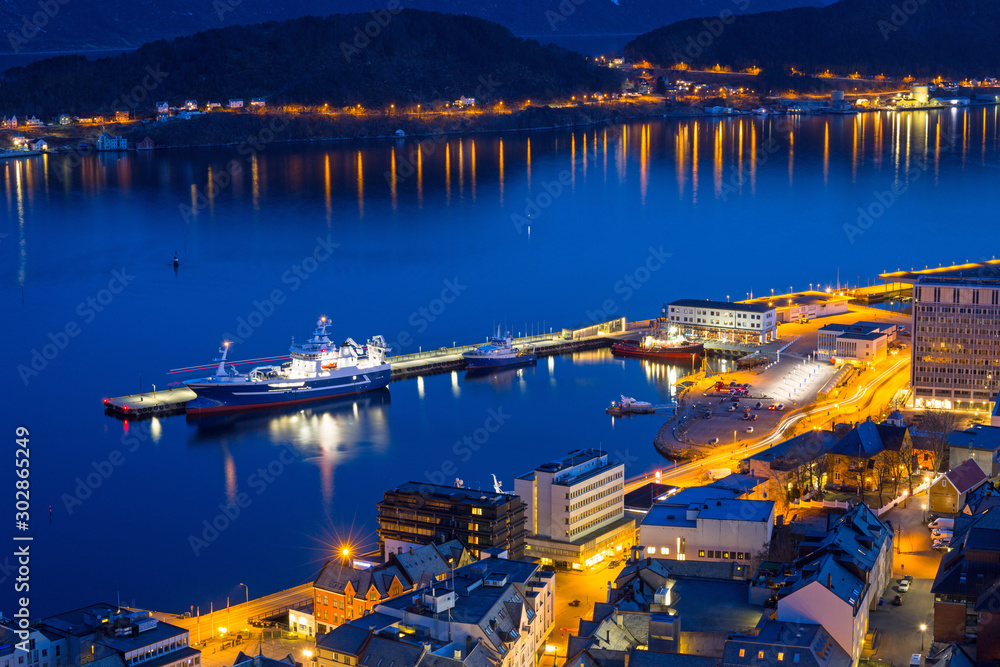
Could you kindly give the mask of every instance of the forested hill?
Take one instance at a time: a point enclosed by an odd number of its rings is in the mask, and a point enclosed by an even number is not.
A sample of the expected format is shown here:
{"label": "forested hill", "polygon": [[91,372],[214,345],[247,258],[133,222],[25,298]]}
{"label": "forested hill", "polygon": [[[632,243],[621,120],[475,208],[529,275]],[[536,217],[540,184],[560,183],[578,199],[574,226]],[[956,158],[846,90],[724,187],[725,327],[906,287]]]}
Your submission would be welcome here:
{"label": "forested hill", "polygon": [[379,26],[369,14],[313,17],[218,29],[144,45],[136,51],[94,61],[78,56],[58,57],[7,70],[0,77],[0,111],[44,116],[60,113],[82,114],[126,107],[146,114],[159,99],[175,105],[186,99],[225,101],[231,98],[267,97],[270,103],[378,107],[454,100],[461,96],[473,96],[484,102],[519,101],[617,89],[615,71],[597,67],[580,55],[519,38],[503,27],[477,18],[403,9]]}
{"label": "forested hill", "polygon": [[698,65],[725,65],[740,69],[755,65],[767,70],[795,68],[808,73],[825,71],[848,73],[926,76],[996,76],[1000,70],[1000,3],[992,0],[844,0],[824,8],[801,8],[734,17],[715,34],[701,35],[708,29],[702,20],[684,21],[651,31],[630,42],[625,49],[630,57],[667,65],[680,60]]}

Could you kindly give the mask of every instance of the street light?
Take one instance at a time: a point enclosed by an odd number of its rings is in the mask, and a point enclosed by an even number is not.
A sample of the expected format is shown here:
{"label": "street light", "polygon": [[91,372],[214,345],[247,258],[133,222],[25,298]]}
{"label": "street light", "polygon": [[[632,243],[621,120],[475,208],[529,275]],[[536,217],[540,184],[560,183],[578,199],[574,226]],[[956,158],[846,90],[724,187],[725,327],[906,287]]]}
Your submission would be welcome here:
{"label": "street light", "polygon": [[239,586],[243,586],[245,588],[246,592],[246,600],[248,604],[249,602],[249,597],[248,586],[244,583],[240,583]]}
{"label": "street light", "polygon": [[920,627],[921,635],[921,652],[923,652],[924,648],[924,634],[927,628],[926,624],[922,624],[918,627]]}

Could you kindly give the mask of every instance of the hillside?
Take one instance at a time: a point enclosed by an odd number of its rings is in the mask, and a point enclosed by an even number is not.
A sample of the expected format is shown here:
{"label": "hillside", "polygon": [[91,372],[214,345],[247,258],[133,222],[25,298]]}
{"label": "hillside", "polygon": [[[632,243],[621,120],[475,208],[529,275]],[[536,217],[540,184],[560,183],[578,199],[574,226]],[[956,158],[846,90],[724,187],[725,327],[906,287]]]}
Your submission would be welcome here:
{"label": "hillside", "polygon": [[44,117],[59,113],[83,114],[124,108],[150,116],[158,99],[178,106],[186,99],[225,101],[229,98],[267,97],[269,104],[287,104],[378,107],[424,104],[425,108],[440,100],[451,101],[461,96],[473,96],[484,102],[519,101],[617,89],[617,72],[592,65],[584,56],[518,38],[502,27],[477,18],[403,10],[366,46],[356,40],[355,28],[371,18],[367,15],[337,15],[324,18],[312,17],[211,30],[185,37],[148,43],[133,52],[93,61],[74,55],[44,60],[0,73],[0,111]]}
{"label": "hillside", "polygon": [[[1000,6],[993,0],[921,0],[910,5],[892,0],[843,0],[824,8],[802,8],[737,17],[703,47],[689,41],[706,29],[701,21],[686,21],[654,30],[635,39],[626,46],[626,54],[666,66],[680,60],[699,65],[723,64],[741,69],[753,65],[772,71],[793,67],[805,72],[821,72],[827,69],[837,73],[859,72],[864,75],[963,76],[996,75],[1000,70],[1000,51],[996,37],[1000,28]],[[904,4],[914,12],[907,14],[900,6]]]}
{"label": "hillside", "polygon": [[[0,29],[15,52],[69,51],[114,48],[133,48],[149,41],[185,35],[209,29],[287,19],[310,15],[328,15],[333,9],[339,13],[364,13],[388,7],[390,0],[339,0],[335,4],[319,0],[173,0],[166,2],[147,0],[54,1],[52,15],[40,17],[41,31],[37,33],[25,24],[25,17],[35,17],[41,6],[38,0],[0,0]],[[827,4],[828,0],[670,0],[550,0],[540,3],[536,0],[401,0],[397,4],[406,8],[466,15],[485,19],[504,25],[519,35],[531,35],[544,42],[546,36],[571,34],[590,35],[643,33],[651,28],[687,18],[718,15],[722,10],[757,12],[809,5]]]}

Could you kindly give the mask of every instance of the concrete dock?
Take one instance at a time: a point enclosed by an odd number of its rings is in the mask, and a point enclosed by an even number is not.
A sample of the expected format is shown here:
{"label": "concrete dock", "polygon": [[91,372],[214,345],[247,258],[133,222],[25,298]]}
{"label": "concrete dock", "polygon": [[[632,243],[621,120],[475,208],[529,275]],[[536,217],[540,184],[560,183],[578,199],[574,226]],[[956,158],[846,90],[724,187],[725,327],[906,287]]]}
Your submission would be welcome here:
{"label": "concrete dock", "polygon": [[195,393],[186,387],[182,387],[106,399],[103,402],[107,413],[118,417],[134,419],[147,419],[156,416],[162,416],[185,413],[185,404],[196,397]]}
{"label": "concrete dock", "polygon": [[[195,398],[195,393],[185,387],[104,399],[103,403],[107,413],[120,418],[141,419],[184,413],[186,403]],[[462,354],[486,342],[396,356],[386,358],[391,365],[391,381],[460,370],[467,365]],[[517,347],[533,345],[539,357],[557,355],[582,350],[610,347],[612,343],[623,338],[639,337],[647,332],[643,329],[633,328],[623,332],[582,335],[578,332],[545,334],[514,339],[513,344]],[[733,354],[738,356],[751,352],[752,346],[732,346],[729,350],[725,344],[719,344],[717,350],[706,344],[710,354]]]}

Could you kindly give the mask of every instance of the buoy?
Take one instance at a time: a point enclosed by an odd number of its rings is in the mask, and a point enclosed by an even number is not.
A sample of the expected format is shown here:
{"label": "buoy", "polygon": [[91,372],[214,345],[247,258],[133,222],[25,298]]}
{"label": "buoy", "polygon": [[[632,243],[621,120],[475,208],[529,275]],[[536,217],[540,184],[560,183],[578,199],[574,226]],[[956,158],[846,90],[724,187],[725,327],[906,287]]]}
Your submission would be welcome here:
{"label": "buoy", "polygon": [[173,258],[173,264],[175,267],[179,265],[179,261],[176,251]]}

